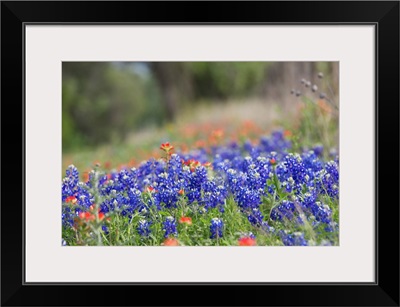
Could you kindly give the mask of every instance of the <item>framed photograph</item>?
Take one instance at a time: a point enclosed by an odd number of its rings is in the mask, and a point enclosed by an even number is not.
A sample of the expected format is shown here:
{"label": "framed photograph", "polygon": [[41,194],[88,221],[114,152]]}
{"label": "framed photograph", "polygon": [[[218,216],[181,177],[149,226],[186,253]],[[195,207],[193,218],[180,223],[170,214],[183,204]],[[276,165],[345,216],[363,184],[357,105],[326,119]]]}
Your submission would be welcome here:
{"label": "framed photograph", "polygon": [[5,306],[239,305],[244,306],[399,306],[399,1],[197,2],[73,2],[1,2],[2,105],[1,304]]}

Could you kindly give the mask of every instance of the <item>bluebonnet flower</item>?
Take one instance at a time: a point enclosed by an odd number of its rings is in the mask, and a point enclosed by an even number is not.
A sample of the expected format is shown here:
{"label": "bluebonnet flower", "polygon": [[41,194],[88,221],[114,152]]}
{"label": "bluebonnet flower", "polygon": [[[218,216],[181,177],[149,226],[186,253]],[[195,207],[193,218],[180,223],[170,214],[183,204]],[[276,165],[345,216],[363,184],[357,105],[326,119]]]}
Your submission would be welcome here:
{"label": "bluebonnet flower", "polygon": [[[150,222],[143,219],[141,221],[140,219],[137,229],[138,233],[143,237],[147,237],[149,236],[151,232],[150,227],[151,223]],[[168,238],[168,235],[167,236]]]}
{"label": "bluebonnet flower", "polygon": [[65,228],[66,227],[70,226],[69,227],[73,226],[74,222],[74,219],[76,215],[75,212],[75,210],[71,210],[71,208],[67,207],[63,207],[62,210],[62,224]]}
{"label": "bluebonnet flower", "polygon": [[80,213],[80,212],[85,211],[93,204],[94,200],[93,196],[90,194],[89,189],[83,182],[79,182],[79,173],[76,167],[71,164],[66,171],[66,177],[63,178],[62,185],[62,201],[64,204],[62,208],[62,224],[65,226],[73,226],[74,222],[73,221],[74,217]]}
{"label": "bluebonnet flower", "polygon": [[262,224],[264,216],[262,214],[258,208],[253,208],[248,215],[248,219],[251,224],[255,226],[259,226]]}
{"label": "bluebonnet flower", "polygon": [[78,194],[79,187],[78,189],[79,177],[79,173],[77,169],[74,165],[69,165],[66,171],[66,175],[63,179],[62,184],[62,201],[65,201],[67,197]]}
{"label": "bluebonnet flower", "polygon": [[319,144],[315,145],[312,149],[312,150],[315,154],[316,156],[321,157],[323,153],[324,148],[322,144]]}
{"label": "bluebonnet flower", "polygon": [[301,185],[307,182],[306,174],[306,170],[303,163],[301,156],[298,154],[294,154],[290,153],[284,157],[284,160],[277,166],[276,171],[278,178],[286,188],[287,191],[290,192],[294,190],[299,193],[301,190]]}
{"label": "bluebonnet flower", "polygon": [[324,223],[328,224],[331,222],[331,218],[332,210],[328,207],[330,206],[322,204],[319,202],[317,202],[310,206],[313,215],[314,215],[316,220]]}
{"label": "bluebonnet flower", "polygon": [[339,192],[339,172],[338,165],[335,161],[331,161],[326,163],[325,167],[325,171],[322,176],[322,180],[323,190],[331,197],[338,198]]}
{"label": "bluebonnet flower", "polygon": [[308,244],[307,240],[305,239],[304,234],[300,232],[296,232],[292,234],[286,232],[281,230],[279,233],[279,237],[280,236],[282,241],[285,246],[307,246]]}
{"label": "bluebonnet flower", "polygon": [[70,179],[71,184],[73,185],[77,185],[79,181],[79,173],[76,167],[72,164],[70,165],[69,165],[66,171],[66,178]]}
{"label": "bluebonnet flower", "polygon": [[256,160],[256,167],[257,171],[261,178],[262,186],[263,187],[265,187],[266,182],[271,176],[272,168],[269,161],[266,157],[259,156]]}
{"label": "bluebonnet flower", "polygon": [[235,199],[242,210],[246,211],[247,209],[258,208],[261,202],[261,194],[259,190],[252,190],[249,188],[245,186],[240,188],[239,189],[235,195]]}
{"label": "bluebonnet flower", "polygon": [[311,187],[308,192],[307,192],[301,196],[302,202],[301,204],[303,209],[305,210],[310,209],[313,204],[317,201],[317,196],[318,196],[315,188]]}
{"label": "bluebonnet flower", "polygon": [[339,227],[338,223],[331,221],[330,223],[325,226],[324,230],[327,232],[335,232],[339,231]]}
{"label": "bluebonnet flower", "polygon": [[174,218],[172,216],[168,216],[164,222],[163,225],[163,229],[165,233],[164,236],[166,238],[170,236],[176,236],[178,235],[176,222]]}
{"label": "bluebonnet flower", "polygon": [[166,165],[164,161],[156,160],[152,158],[148,160],[141,163],[139,167],[137,169],[137,177],[138,185],[139,185],[138,189],[143,190],[144,190],[145,186],[150,182],[151,183],[157,181],[158,175],[164,172],[165,170]]}
{"label": "bluebonnet flower", "polygon": [[321,160],[319,159],[317,154],[313,151],[310,151],[302,155],[302,158],[304,166],[306,173],[306,180],[308,185],[311,186],[313,185],[313,181],[318,173],[323,169],[323,164]]}
{"label": "bluebonnet flower", "polygon": [[258,227],[265,231],[266,232],[273,232],[274,230],[274,228],[270,226],[269,225],[266,221],[262,220],[265,218],[259,209],[260,208],[252,208],[252,210],[246,214],[249,221],[253,226]]}
{"label": "bluebonnet flower", "polygon": [[226,173],[227,175],[227,183],[229,188],[232,193],[234,193],[240,190],[243,185],[243,181],[240,175],[236,170],[229,168]]}
{"label": "bluebonnet flower", "polygon": [[209,181],[204,184],[204,195],[203,199],[206,209],[214,208],[218,206],[219,206],[221,212],[221,209],[223,212],[223,206],[227,193],[226,189],[223,186],[219,185],[218,187],[214,181]]}
{"label": "bluebonnet flower", "polygon": [[165,205],[166,208],[172,208],[176,207],[176,202],[177,204],[179,193],[178,195],[179,189],[174,185],[175,181],[171,178],[167,172],[162,172],[164,173],[159,174],[157,178],[157,185],[158,183],[157,190],[158,190],[154,198],[157,203],[157,204],[161,204]]}
{"label": "bluebonnet flower", "polygon": [[193,174],[191,177],[191,178],[190,182],[192,186],[202,187],[207,181],[207,169],[203,166],[198,166],[193,173]]}
{"label": "bluebonnet flower", "polygon": [[262,152],[284,152],[291,148],[291,142],[285,138],[284,133],[282,130],[277,130],[272,133],[271,136],[267,137],[266,136],[261,138],[259,147]]}
{"label": "bluebonnet flower", "polygon": [[106,235],[109,234],[109,230],[107,226],[106,225],[102,225],[102,230]]}
{"label": "bluebonnet flower", "polygon": [[275,207],[271,210],[270,218],[273,220],[281,221],[285,219],[292,220],[294,216],[296,209],[294,202],[283,200],[282,203]]}
{"label": "bluebonnet flower", "polygon": [[213,218],[211,221],[210,229],[211,235],[210,237],[213,239],[215,238],[219,238],[223,236],[223,227],[224,225],[222,220],[218,218]]}
{"label": "bluebonnet flower", "polygon": [[258,171],[257,172],[257,167],[255,163],[249,163],[250,161],[248,160],[245,166],[245,170],[244,171],[247,175],[246,182],[250,189],[255,190],[264,189],[266,182],[266,181],[263,175],[262,177]]}

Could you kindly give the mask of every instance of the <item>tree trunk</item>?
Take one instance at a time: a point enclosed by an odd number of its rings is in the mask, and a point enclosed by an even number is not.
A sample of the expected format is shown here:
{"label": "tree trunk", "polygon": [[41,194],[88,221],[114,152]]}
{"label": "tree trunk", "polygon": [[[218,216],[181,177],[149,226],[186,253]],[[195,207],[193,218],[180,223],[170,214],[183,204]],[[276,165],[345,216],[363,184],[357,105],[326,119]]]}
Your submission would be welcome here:
{"label": "tree trunk", "polygon": [[154,76],[158,83],[161,91],[162,99],[165,105],[167,119],[172,122],[175,119],[178,106],[179,93],[177,78],[179,78],[179,63],[167,62],[153,62],[150,66]]}

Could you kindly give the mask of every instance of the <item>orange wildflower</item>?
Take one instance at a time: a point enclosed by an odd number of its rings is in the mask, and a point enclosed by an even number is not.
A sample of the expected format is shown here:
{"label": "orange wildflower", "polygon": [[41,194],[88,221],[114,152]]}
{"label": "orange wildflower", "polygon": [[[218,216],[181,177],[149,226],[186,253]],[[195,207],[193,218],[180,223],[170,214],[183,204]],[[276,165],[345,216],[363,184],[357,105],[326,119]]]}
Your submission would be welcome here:
{"label": "orange wildflower", "polygon": [[289,130],[285,130],[284,132],[284,136],[287,137],[291,137],[292,136],[292,132]]}
{"label": "orange wildflower", "polygon": [[167,246],[178,246],[180,245],[178,240],[174,238],[167,238],[162,244],[162,245]]}
{"label": "orange wildflower", "polygon": [[90,172],[86,171],[84,172],[83,173],[83,181],[86,182],[89,180],[89,173]]}
{"label": "orange wildflower", "polygon": [[212,166],[211,162],[206,162],[202,164],[204,165],[203,166],[207,168],[211,167],[209,168],[211,168]]}
{"label": "orange wildflower", "polygon": [[212,132],[212,137],[217,138],[222,138],[224,133],[222,129],[218,129],[213,131]]}
{"label": "orange wildflower", "polygon": [[160,149],[168,153],[175,148],[168,142],[165,143],[162,143],[160,147]]}
{"label": "orange wildflower", "polygon": [[65,201],[68,203],[72,202],[70,203],[75,204],[77,202],[77,198],[74,196],[68,196]]}
{"label": "orange wildflower", "polygon": [[181,217],[179,220],[179,223],[190,225],[192,225],[192,219],[189,217],[183,217],[185,216]]}
{"label": "orange wildflower", "polygon": [[157,191],[151,186],[150,186],[146,188],[146,191],[149,193],[153,193]]}
{"label": "orange wildflower", "polygon": [[256,240],[254,238],[248,237],[243,237],[238,240],[239,246],[256,246],[257,244],[256,245]]}
{"label": "orange wildflower", "polygon": [[206,142],[203,140],[199,140],[195,142],[195,147],[199,148],[203,148],[206,147]]}

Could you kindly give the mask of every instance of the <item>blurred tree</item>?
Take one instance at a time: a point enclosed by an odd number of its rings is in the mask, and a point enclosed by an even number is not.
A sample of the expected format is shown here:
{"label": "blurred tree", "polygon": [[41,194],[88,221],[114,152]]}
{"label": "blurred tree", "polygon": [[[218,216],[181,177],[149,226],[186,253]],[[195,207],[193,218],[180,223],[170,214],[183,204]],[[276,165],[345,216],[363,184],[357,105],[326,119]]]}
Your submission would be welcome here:
{"label": "blurred tree", "polygon": [[187,64],[192,75],[192,82],[196,84],[194,94],[197,99],[211,98],[225,100],[229,98],[234,98],[246,96],[252,96],[258,94],[264,81],[264,72],[269,63],[264,62],[191,62]]}
{"label": "blurred tree", "polygon": [[165,107],[168,120],[174,120],[178,109],[185,102],[193,103],[197,100],[202,100],[207,99],[216,101],[223,101],[227,99],[255,95],[259,93],[262,87],[265,76],[264,73],[267,63],[263,62],[153,62],[149,64],[155,80],[156,79],[160,89]]}
{"label": "blurred tree", "polygon": [[174,120],[176,116],[177,110],[182,100],[185,93],[185,87],[188,88],[191,83],[190,77],[191,77],[184,62],[150,62],[149,65],[154,77],[158,83],[159,87],[165,107],[166,112],[167,120],[172,121]]}
{"label": "blurred tree", "polygon": [[63,95],[62,114],[63,118],[62,125],[63,151],[76,147],[90,146],[109,141],[117,142],[124,140],[131,129],[137,128],[144,124],[157,123],[163,115],[158,105],[159,98],[158,93],[152,81],[141,78],[128,67],[117,66],[110,63],[81,63],[63,62]]}
{"label": "blurred tree", "polygon": [[95,145],[105,142],[116,141],[123,141],[132,130],[152,125],[162,126],[166,121],[175,121],[178,111],[185,107],[191,107],[200,101],[219,103],[232,99],[264,95],[269,98],[274,98],[279,103],[290,97],[289,93],[291,88],[301,88],[300,80],[304,78],[311,81],[318,71],[323,71],[326,76],[321,83],[338,78],[338,66],[328,62],[321,63],[307,62],[153,62],[134,63],[130,62],[63,62],[62,100],[62,126],[63,150]]}

